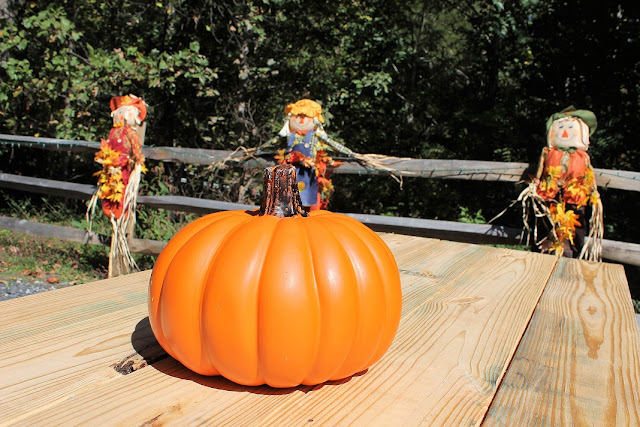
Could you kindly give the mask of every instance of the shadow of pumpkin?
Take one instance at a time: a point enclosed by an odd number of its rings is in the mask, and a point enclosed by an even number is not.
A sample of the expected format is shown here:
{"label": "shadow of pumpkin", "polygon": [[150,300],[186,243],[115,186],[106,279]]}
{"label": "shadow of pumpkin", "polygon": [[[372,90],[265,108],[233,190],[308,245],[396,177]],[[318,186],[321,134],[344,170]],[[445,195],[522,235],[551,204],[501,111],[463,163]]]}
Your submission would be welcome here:
{"label": "shadow of pumpkin", "polygon": [[255,386],[246,386],[235,383],[221,376],[206,376],[195,373],[167,354],[157,341],[150,326],[149,318],[146,317],[138,322],[131,336],[131,343],[136,352],[113,365],[114,369],[123,375],[127,375],[145,367],[150,366],[164,374],[177,378],[192,381],[204,386],[222,390],[269,395],[284,395],[299,391],[306,393],[319,390],[324,387],[345,384],[353,378],[366,374],[367,370],[362,371],[344,379],[327,382],[313,386],[302,385],[290,388],[275,388],[267,385]]}

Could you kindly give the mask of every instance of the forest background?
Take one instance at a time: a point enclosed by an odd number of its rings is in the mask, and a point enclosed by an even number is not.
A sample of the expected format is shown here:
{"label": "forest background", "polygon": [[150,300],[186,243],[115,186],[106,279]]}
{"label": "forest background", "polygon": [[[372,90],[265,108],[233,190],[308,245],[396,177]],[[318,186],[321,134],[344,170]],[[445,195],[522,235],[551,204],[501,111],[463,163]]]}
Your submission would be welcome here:
{"label": "forest background", "polygon": [[[389,0],[315,1],[284,0],[240,1],[187,0],[159,1],[62,0],[36,1],[12,0],[0,2],[0,133],[95,141],[107,137],[111,124],[109,101],[112,96],[132,93],[143,98],[149,106],[145,145],[221,149],[259,146],[274,136],[283,124],[285,104],[309,97],[323,104],[327,133],[357,152],[419,158],[536,162],[545,141],[546,117],[570,105],[594,111],[599,121],[589,153],[596,168],[639,171],[640,97],[640,6],[637,0],[590,2],[575,0],[440,0],[406,1]],[[483,222],[503,210],[518,194],[523,184],[405,178],[402,188],[390,177],[334,175],[335,192],[330,208],[335,211]],[[261,171],[236,167],[214,173],[202,166],[151,162],[142,189],[148,194],[173,194],[257,204]],[[0,171],[82,183],[94,183],[96,166],[91,155],[56,153],[0,145]],[[640,244],[640,228],[635,222],[639,206],[637,193],[604,188],[605,238]],[[497,222],[515,228],[521,226],[520,210],[513,208]],[[14,205],[17,195],[6,191],[2,195]],[[84,203],[77,204],[77,214],[84,215]],[[632,266],[627,276],[638,276]]]}

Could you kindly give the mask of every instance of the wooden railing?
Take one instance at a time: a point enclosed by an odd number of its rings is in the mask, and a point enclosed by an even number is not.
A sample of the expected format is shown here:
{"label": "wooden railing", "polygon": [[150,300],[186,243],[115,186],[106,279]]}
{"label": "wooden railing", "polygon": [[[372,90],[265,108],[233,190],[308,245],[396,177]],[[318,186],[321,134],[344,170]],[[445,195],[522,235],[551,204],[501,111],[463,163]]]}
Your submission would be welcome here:
{"label": "wooden railing", "polygon": [[[347,213],[375,230],[479,244],[519,244],[523,230],[489,224],[475,224],[421,219]],[[433,178],[517,182],[527,178],[537,166],[529,164],[473,161],[394,158],[384,162],[394,168],[400,176]],[[0,187],[16,190],[72,198],[89,199],[95,191],[95,185],[73,183],[0,173]],[[150,207],[202,214],[225,210],[240,209],[252,209],[256,206],[179,196],[148,196],[140,195],[137,202]],[[145,147],[143,152],[148,159],[183,162],[202,165],[206,165],[243,155],[227,151],[182,148],[178,147]],[[0,217],[0,228],[23,232],[97,244],[106,244],[105,238],[97,235],[90,235],[83,230],[35,223],[13,218]],[[0,141],[4,144],[35,147],[48,150],[85,151],[95,152],[100,147],[98,142],[60,140],[46,138],[24,137],[0,134]],[[636,172],[595,169],[599,188],[612,188],[635,192],[640,191],[640,173]],[[614,241],[604,239],[603,244],[603,257],[611,261],[640,266],[640,244]],[[368,168],[351,159],[340,159],[346,161],[334,173],[359,174],[388,174],[382,170]],[[131,243],[132,251],[157,255],[166,242],[133,239]],[[257,157],[246,162],[253,166],[265,166],[272,163],[269,159]]]}

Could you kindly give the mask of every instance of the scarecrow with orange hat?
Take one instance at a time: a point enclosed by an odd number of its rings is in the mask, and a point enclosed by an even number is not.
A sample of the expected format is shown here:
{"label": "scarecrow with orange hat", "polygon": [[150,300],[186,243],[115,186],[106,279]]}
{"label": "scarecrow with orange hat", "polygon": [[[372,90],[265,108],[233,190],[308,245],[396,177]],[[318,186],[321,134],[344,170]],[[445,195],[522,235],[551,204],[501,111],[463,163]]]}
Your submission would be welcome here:
{"label": "scarecrow with orange hat", "polygon": [[[310,99],[301,99],[296,102],[287,105],[284,110],[286,117],[284,125],[278,135],[259,147],[248,148],[240,147],[225,160],[211,164],[211,169],[217,169],[225,166],[228,161],[241,162],[251,159],[256,155],[270,154],[276,149],[275,158],[279,164],[287,163],[296,166],[299,189],[302,202],[307,210],[327,209],[330,197],[334,188],[329,175],[344,162],[335,160],[327,154],[331,151],[339,153],[362,164],[369,169],[387,172],[400,183],[400,179],[396,175],[397,171],[388,165],[388,160],[393,161],[397,158],[375,154],[361,154],[353,151],[347,147],[329,137],[323,127],[325,121],[322,115],[322,108],[320,104]],[[241,156],[234,156],[239,150],[245,154]]]}
{"label": "scarecrow with orange hat", "polygon": [[[98,187],[89,205],[88,216],[92,216],[97,201],[101,199],[103,212],[110,220],[113,226],[109,268],[109,276],[130,272],[136,266],[128,248],[127,237],[130,228],[135,222],[135,214],[136,200],[141,174],[146,171],[139,132],[139,127],[146,116],[147,109],[143,100],[134,95],[114,96],[110,102],[111,114],[113,121],[113,126],[107,139],[102,139],[101,148],[95,156],[95,161],[102,165],[102,169],[94,174],[98,179]],[[91,220],[88,225],[91,229]]]}
{"label": "scarecrow with orange hat", "polygon": [[596,131],[597,121],[593,112],[586,110],[579,110],[572,106],[550,116],[546,122],[547,136],[547,146],[543,148],[536,176],[517,200],[522,201],[525,227],[529,229],[528,210],[533,209],[536,218],[540,217],[548,219],[549,234],[537,242],[537,229],[534,225],[534,237],[537,249],[560,256],[601,261],[601,242],[603,235],[603,210],[590,158],[587,152],[590,142],[589,137]]}
{"label": "scarecrow with orange hat", "polygon": [[342,164],[326,154],[329,149],[353,156],[353,152],[343,145],[329,138],[323,128],[324,119],[322,115],[322,107],[315,101],[308,99],[302,99],[285,107],[287,118],[283,127],[277,136],[261,148],[269,146],[279,146],[275,158],[279,164],[291,164],[296,167],[299,190],[303,205],[309,210],[326,209],[333,189],[332,181],[329,177],[332,170]]}

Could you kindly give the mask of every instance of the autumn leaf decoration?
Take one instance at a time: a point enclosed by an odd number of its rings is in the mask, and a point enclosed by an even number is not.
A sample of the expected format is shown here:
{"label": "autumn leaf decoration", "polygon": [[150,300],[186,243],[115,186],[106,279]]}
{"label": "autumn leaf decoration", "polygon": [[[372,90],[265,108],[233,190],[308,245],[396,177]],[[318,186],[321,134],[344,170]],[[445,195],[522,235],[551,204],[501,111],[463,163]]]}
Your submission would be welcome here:
{"label": "autumn leaf decoration", "polygon": [[576,232],[576,227],[582,226],[578,219],[578,215],[572,210],[566,210],[566,206],[564,202],[562,203],[554,203],[549,206],[549,210],[553,221],[555,225],[555,232],[558,240],[552,245],[551,250],[559,256],[563,253],[563,242],[569,240],[573,245]]}
{"label": "autumn leaf decoration", "polygon": [[101,144],[101,149],[95,154],[95,161],[103,165],[103,169],[93,174],[98,177],[98,182],[99,186],[98,193],[98,198],[109,200],[113,202],[119,202],[122,200],[125,187],[122,176],[122,168],[128,161],[127,156],[120,152],[111,148],[108,144],[106,140],[102,139]]}

